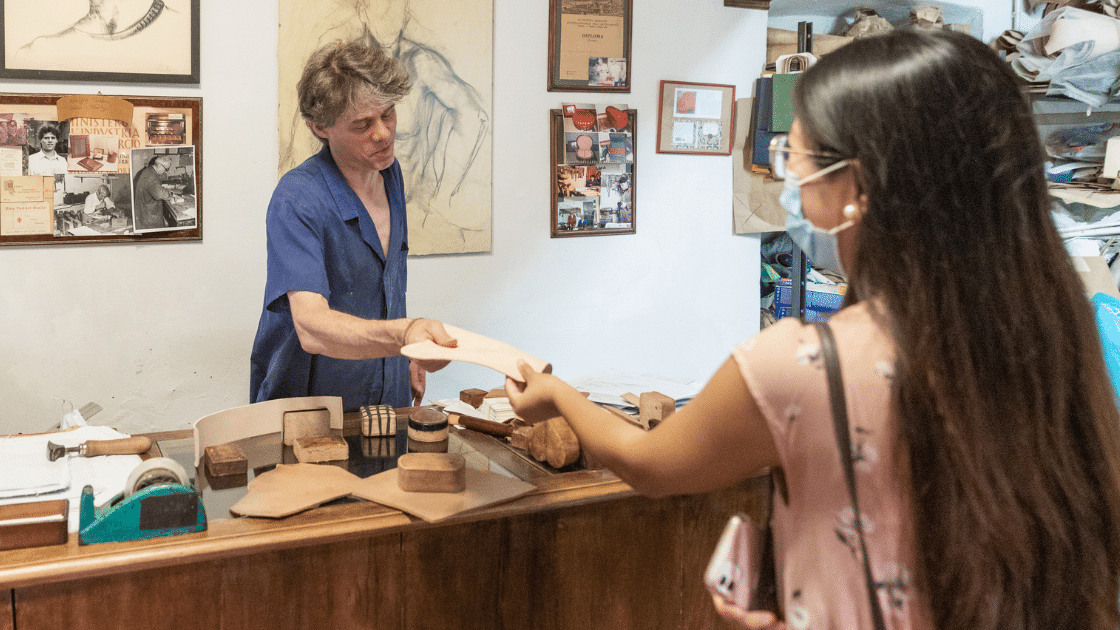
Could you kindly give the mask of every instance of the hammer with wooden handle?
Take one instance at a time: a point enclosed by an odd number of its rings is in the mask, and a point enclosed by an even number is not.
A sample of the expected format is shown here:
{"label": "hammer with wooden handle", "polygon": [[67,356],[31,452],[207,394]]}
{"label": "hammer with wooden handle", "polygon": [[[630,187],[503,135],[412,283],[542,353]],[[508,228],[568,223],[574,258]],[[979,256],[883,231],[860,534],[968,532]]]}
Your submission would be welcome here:
{"label": "hammer with wooden handle", "polygon": [[148,451],[151,447],[151,440],[146,437],[132,437],[123,439],[107,440],[89,440],[77,446],[67,447],[50,442],[47,443],[49,460],[54,461],[68,454],[75,453],[81,456],[88,457],[103,455],[116,455],[139,454]]}

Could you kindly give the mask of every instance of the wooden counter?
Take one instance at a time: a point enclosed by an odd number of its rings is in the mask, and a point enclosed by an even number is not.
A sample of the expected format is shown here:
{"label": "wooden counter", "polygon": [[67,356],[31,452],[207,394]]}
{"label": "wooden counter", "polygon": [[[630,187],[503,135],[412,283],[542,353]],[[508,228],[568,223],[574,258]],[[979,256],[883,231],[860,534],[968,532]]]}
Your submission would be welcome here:
{"label": "wooden counter", "polygon": [[378,628],[496,628],[519,629],[721,628],[700,577],[728,515],[738,510],[760,514],[761,480],[703,495],[652,500],[641,496],[606,470],[589,470],[533,478],[538,492],[433,525],[388,507],[366,502],[327,506],[279,520],[211,517],[206,532],[144,541],[79,546],[73,533],[67,545],[0,552],[0,630],[50,628]]}

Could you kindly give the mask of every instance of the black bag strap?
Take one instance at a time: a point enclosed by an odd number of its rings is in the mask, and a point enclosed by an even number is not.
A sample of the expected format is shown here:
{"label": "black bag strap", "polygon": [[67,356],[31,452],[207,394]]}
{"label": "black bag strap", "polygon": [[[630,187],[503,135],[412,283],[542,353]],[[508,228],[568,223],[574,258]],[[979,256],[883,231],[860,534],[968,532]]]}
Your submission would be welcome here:
{"label": "black bag strap", "polygon": [[846,481],[854,512],[854,519],[863,559],[863,565],[875,630],[886,630],[882,610],[872,574],[858,502],[850,435],[846,407],[846,401],[835,338],[827,322],[818,322],[816,326],[820,340],[820,348],[824,359],[835,432]]}

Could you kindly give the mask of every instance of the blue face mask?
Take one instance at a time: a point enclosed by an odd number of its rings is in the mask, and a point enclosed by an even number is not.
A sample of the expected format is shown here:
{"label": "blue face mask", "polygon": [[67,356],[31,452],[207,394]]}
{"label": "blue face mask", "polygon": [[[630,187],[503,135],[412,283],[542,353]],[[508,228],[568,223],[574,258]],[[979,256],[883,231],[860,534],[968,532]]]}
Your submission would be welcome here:
{"label": "blue face mask", "polygon": [[[780,196],[779,201],[789,214],[786,218],[786,230],[792,240],[815,266],[846,275],[840,259],[837,234],[855,223],[850,220],[828,231],[815,226],[805,217],[801,206],[800,187],[803,183],[790,173],[784,183],[784,189]],[[804,181],[809,181],[828,172],[839,169],[847,164],[847,159],[815,173]]]}

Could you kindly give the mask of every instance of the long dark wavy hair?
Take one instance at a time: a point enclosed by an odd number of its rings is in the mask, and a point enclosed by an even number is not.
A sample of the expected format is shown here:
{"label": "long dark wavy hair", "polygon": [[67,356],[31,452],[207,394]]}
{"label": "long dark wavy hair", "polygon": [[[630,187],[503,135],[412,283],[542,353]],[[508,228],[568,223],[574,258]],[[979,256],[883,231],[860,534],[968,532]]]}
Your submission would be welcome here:
{"label": "long dark wavy hair", "polygon": [[794,109],[807,138],[820,149],[857,160],[856,175],[867,200],[849,286],[886,323],[898,347],[893,396],[899,424],[896,431],[914,524],[916,593],[938,629],[1116,630],[1120,625],[1120,424],[1091,308],[1051,218],[1040,145],[1029,105],[1007,65],[976,39],[960,34],[901,31],[854,42],[824,57],[799,80]]}

